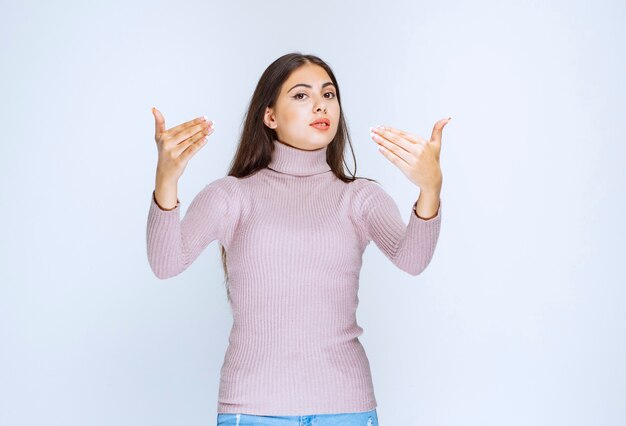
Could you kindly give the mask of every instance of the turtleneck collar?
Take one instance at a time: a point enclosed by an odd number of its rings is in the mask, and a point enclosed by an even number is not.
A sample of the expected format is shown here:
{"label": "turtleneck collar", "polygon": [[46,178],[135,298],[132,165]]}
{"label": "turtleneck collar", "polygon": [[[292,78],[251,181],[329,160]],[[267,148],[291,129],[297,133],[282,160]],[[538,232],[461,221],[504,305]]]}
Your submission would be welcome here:
{"label": "turtleneck collar", "polygon": [[268,168],[278,172],[298,176],[306,176],[324,173],[332,170],[326,160],[327,146],[313,151],[302,150],[280,142],[274,138],[274,149],[270,163],[268,164]]}

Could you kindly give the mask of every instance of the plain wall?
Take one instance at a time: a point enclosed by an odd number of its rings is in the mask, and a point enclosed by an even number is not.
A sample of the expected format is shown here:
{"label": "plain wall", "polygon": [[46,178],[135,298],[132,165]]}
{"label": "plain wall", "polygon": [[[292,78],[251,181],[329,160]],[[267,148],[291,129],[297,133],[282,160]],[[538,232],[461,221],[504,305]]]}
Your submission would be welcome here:
{"label": "plain wall", "polygon": [[370,359],[381,425],[569,425],[622,425],[626,423],[625,197],[625,38],[626,6],[619,1],[429,2],[351,1],[333,2],[162,2],[3,2],[0,17],[0,117],[1,122],[0,185],[0,425],[214,425],[219,378],[232,318],[226,298],[218,243],[213,241],[190,268],[174,279],[157,280],[147,263],[145,229],[157,162],[152,105],[163,111],[168,128],[204,114],[217,122],[209,143],[190,162],[179,184],[182,215],[205,184],[224,176],[235,151],[246,108],[261,73],[275,58],[292,51],[315,54],[328,62],[336,73],[357,159],[357,174],[377,179],[396,201],[406,223],[420,190],[377,150],[367,128],[383,123],[428,137],[437,119],[453,117],[443,132],[441,163],[443,174],[441,234],[432,263],[416,278],[399,270],[371,243],[364,255],[357,319],[364,330],[361,340]]}

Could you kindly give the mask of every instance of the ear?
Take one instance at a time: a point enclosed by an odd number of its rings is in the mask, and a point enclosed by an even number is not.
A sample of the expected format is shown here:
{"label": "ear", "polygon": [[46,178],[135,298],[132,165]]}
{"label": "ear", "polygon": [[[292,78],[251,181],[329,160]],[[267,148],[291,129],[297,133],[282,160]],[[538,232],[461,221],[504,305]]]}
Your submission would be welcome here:
{"label": "ear", "polygon": [[277,126],[275,119],[273,108],[267,107],[266,110],[264,117],[264,121],[265,125],[274,130]]}

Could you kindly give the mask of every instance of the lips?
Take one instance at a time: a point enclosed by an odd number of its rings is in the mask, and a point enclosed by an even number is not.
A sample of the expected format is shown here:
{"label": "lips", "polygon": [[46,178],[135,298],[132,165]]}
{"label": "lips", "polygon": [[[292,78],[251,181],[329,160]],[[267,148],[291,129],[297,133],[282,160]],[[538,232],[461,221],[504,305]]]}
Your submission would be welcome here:
{"label": "lips", "polygon": [[330,120],[325,118],[321,119],[316,120],[309,125],[316,127],[321,128],[329,127],[330,125]]}

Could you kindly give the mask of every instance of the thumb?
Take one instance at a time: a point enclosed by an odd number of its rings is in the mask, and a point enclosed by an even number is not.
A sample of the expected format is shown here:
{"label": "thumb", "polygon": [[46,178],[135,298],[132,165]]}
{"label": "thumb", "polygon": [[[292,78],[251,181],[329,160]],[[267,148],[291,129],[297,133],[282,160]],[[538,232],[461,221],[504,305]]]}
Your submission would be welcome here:
{"label": "thumb", "polygon": [[439,146],[441,145],[442,133],[444,127],[451,119],[451,117],[448,118],[439,120],[434,126],[431,136],[431,141],[432,141]]}
{"label": "thumb", "polygon": [[153,107],[152,110],[153,114],[155,118],[155,138],[156,138],[162,133],[165,131],[165,120],[163,116],[159,110],[155,107]]}

